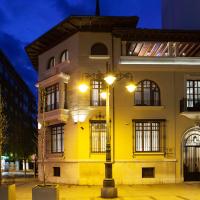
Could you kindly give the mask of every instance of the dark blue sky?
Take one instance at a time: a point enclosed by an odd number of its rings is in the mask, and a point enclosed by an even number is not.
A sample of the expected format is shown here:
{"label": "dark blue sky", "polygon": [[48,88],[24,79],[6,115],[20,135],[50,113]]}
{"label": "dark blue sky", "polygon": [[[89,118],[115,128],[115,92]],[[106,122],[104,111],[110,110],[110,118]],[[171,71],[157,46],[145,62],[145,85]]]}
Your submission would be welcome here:
{"label": "dark blue sky", "polygon": [[[95,11],[95,6],[96,0],[20,0],[0,0],[0,47],[10,60],[16,70],[22,77],[34,93],[36,92],[34,85],[37,81],[37,75],[27,55],[24,50],[24,47],[64,19],[70,15],[93,15]],[[100,0],[101,15],[108,15],[135,16],[139,16],[140,20],[138,26],[144,28],[161,28],[161,0]]]}

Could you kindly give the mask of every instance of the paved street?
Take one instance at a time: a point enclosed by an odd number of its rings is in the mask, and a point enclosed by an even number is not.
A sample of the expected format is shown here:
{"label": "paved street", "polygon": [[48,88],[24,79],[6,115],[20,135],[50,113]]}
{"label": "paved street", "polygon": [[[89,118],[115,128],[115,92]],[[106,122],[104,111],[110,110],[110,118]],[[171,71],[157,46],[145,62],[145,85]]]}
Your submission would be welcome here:
{"label": "paved street", "polygon": [[[119,197],[116,199],[123,200],[179,200],[200,200],[200,183],[185,183],[181,184],[174,184],[152,185],[140,185],[122,186],[118,186]],[[100,196],[100,186],[78,186],[64,185],[60,185],[60,200],[97,200],[102,199],[98,196]],[[33,179],[19,179],[21,180],[16,182],[17,186],[17,200],[31,200],[31,188],[35,185],[39,183]]]}

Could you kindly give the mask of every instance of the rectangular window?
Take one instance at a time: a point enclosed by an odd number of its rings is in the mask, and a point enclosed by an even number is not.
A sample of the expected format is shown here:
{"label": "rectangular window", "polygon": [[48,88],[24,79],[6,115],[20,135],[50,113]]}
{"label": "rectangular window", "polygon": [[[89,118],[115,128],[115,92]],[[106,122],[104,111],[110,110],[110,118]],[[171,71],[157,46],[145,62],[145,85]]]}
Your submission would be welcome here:
{"label": "rectangular window", "polygon": [[191,107],[191,108],[195,107],[199,107],[200,105],[200,80],[187,80],[186,86],[187,88],[186,94],[187,96],[187,107]]}
{"label": "rectangular window", "polygon": [[45,90],[45,111],[47,112],[53,110],[58,109],[59,105],[59,84],[54,84],[56,85],[53,85],[49,87],[48,86]]}
{"label": "rectangular window", "polygon": [[99,80],[92,80],[91,83],[91,106],[105,106],[106,104],[106,103],[105,99],[102,99],[101,95],[100,95],[104,88],[103,85],[103,81]]}
{"label": "rectangular window", "polygon": [[100,120],[96,121],[90,121],[91,128],[90,126],[91,132],[91,152],[94,153],[102,153],[106,152],[106,121],[104,120]]}
{"label": "rectangular window", "polygon": [[59,125],[51,127],[51,152],[54,153],[60,153],[64,152],[64,125]]}
{"label": "rectangular window", "polygon": [[164,120],[158,120],[160,121],[152,120],[136,120],[134,121],[135,127],[135,152],[160,152],[164,150],[164,144],[163,140],[164,136]]}
{"label": "rectangular window", "polygon": [[53,167],[53,175],[57,177],[60,177],[60,167]]}
{"label": "rectangular window", "polygon": [[155,178],[155,168],[153,167],[144,167],[146,168],[142,168],[142,178]]}

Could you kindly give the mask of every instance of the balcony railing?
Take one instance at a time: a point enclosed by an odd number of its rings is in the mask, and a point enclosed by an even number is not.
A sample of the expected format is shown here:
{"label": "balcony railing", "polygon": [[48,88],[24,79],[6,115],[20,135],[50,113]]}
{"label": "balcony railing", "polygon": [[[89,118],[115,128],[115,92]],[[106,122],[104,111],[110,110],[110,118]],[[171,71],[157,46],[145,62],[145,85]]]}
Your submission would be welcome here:
{"label": "balcony railing", "polygon": [[200,99],[189,99],[185,98],[181,100],[180,101],[180,112],[193,112],[200,111]]}

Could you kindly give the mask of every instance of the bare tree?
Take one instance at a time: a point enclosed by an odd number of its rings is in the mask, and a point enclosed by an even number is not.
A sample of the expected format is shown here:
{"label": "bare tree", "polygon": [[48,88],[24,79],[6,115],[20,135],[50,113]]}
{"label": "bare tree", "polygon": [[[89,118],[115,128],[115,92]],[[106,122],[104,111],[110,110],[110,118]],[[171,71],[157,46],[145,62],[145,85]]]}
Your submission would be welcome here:
{"label": "bare tree", "polygon": [[39,148],[41,148],[41,164],[43,176],[43,184],[45,187],[46,183],[46,175],[45,162],[44,164],[45,160],[45,152],[46,136],[46,130],[45,115],[44,117],[45,113],[46,100],[46,96],[45,92],[46,92],[44,88],[40,88],[39,86],[40,100],[40,101],[42,116],[42,127],[41,127],[42,129],[40,133],[40,137],[39,139],[41,143],[40,144]]}
{"label": "bare tree", "polygon": [[0,186],[2,183],[2,173],[1,158],[3,150],[3,145],[5,144],[6,138],[7,122],[8,124],[5,110],[5,104],[1,95],[1,91],[0,93]]}

